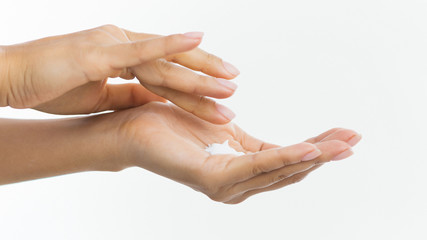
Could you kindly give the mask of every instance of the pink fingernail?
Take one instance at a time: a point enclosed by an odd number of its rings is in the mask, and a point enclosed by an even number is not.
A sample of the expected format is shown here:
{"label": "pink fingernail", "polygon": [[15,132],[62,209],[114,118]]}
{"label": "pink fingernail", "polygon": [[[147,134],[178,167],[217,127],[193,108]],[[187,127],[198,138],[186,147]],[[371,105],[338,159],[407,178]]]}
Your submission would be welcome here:
{"label": "pink fingernail", "polygon": [[225,61],[223,61],[224,68],[231,74],[234,76],[236,76],[240,74],[240,72],[236,67],[229,63]]}
{"label": "pink fingernail", "polygon": [[321,155],[321,151],[320,150],[316,148],[316,149],[305,155],[302,159],[302,161],[307,161],[312,160],[316,158]]}
{"label": "pink fingernail", "polygon": [[226,119],[231,120],[235,117],[235,114],[229,109],[223,105],[222,105],[218,103],[215,103],[217,111],[221,113]]}
{"label": "pink fingernail", "polygon": [[236,90],[238,86],[233,82],[229,80],[218,78],[216,79],[218,82],[219,83],[229,89],[230,89],[234,91]]}
{"label": "pink fingernail", "polygon": [[353,153],[352,149],[348,149],[344,151],[337,155],[333,158],[331,159],[334,160],[341,160],[346,158],[352,155]]}
{"label": "pink fingernail", "polygon": [[201,39],[204,35],[204,33],[202,32],[186,32],[188,33],[184,33],[183,35],[188,38],[193,39]]}
{"label": "pink fingernail", "polygon": [[361,135],[359,134],[357,134],[355,135],[348,140],[347,142],[350,146],[354,146],[355,145],[361,140]]}

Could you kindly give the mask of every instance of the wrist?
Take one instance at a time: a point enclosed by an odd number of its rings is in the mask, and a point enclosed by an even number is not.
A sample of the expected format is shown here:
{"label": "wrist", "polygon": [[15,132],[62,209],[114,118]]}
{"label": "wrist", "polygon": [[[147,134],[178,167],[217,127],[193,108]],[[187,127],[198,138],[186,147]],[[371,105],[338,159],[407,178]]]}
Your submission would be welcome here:
{"label": "wrist", "polygon": [[88,156],[92,159],[91,163],[88,167],[88,171],[111,171],[115,172],[131,166],[123,161],[120,151],[120,146],[121,142],[117,133],[117,128],[111,120],[106,116],[111,114],[102,114],[93,116],[72,119],[70,120],[75,122],[71,125],[74,125],[73,130],[75,138],[80,146],[76,149],[82,149],[85,153],[84,155]]}

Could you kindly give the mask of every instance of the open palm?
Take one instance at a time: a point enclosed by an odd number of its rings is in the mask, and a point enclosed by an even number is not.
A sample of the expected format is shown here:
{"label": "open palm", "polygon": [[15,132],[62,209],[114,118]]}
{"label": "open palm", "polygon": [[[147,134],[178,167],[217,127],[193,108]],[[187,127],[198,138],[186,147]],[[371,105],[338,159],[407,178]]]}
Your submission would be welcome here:
{"label": "open palm", "polygon": [[[355,145],[360,139],[360,135],[351,130],[341,129],[332,129],[316,137],[295,145],[284,147],[263,142],[247,134],[235,124],[216,125],[200,119],[189,113],[171,104],[159,103],[149,103],[144,106],[110,114],[112,120],[120,126],[120,156],[127,156],[123,160],[134,166],[138,166],[187,185],[198,191],[203,192],[213,200],[228,203],[238,203],[255,194],[265,191],[277,189],[302,180],[307,174],[326,162],[345,158],[351,155],[351,146]],[[223,142],[229,139],[230,146],[239,151],[247,153],[241,157],[229,154],[211,155],[204,150],[208,144]]]}

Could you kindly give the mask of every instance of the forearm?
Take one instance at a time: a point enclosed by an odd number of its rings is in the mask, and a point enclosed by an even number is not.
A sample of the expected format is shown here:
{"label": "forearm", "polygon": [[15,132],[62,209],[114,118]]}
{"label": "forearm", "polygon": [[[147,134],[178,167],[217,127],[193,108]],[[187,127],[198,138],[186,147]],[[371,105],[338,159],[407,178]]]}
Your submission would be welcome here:
{"label": "forearm", "polygon": [[7,105],[7,85],[8,67],[8,63],[6,57],[6,47],[4,46],[0,46],[0,107],[8,106]]}
{"label": "forearm", "polygon": [[102,116],[94,116],[96,117],[55,120],[24,120],[0,119],[0,184],[5,184],[71,173],[86,171],[116,171],[122,168],[116,161],[114,149],[111,145],[114,141],[110,131],[102,124],[96,124],[101,120],[102,122]]}

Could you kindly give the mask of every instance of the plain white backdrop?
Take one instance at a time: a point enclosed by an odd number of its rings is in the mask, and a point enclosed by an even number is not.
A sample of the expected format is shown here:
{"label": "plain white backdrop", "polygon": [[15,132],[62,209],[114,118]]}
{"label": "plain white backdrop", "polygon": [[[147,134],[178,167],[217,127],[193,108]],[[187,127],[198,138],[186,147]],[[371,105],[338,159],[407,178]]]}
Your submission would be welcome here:
{"label": "plain white backdrop", "polygon": [[[427,239],[425,228],[427,221],[427,139],[427,26],[427,1],[368,0],[350,1],[328,0],[272,1],[228,0],[206,1],[188,0],[54,1],[42,0],[36,1],[6,0],[1,3],[0,26],[0,45],[14,44],[47,36],[77,31],[109,23],[135,31],[163,34],[197,31],[206,32],[201,47],[236,65],[242,73],[236,80],[240,88],[232,98],[222,101],[237,113],[235,122],[254,136],[282,145],[294,144],[334,127],[350,128],[362,133],[363,139],[355,149],[355,155],[346,160],[327,164],[299,183],[277,191],[256,195],[240,205],[226,205],[214,202],[189,188],[144,170],[133,168],[117,173],[89,172],[0,186],[0,239],[277,239]],[[52,118],[59,117],[34,111],[0,108],[0,116],[7,118]]]}

